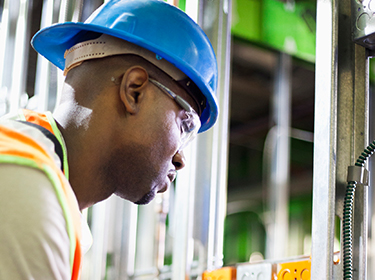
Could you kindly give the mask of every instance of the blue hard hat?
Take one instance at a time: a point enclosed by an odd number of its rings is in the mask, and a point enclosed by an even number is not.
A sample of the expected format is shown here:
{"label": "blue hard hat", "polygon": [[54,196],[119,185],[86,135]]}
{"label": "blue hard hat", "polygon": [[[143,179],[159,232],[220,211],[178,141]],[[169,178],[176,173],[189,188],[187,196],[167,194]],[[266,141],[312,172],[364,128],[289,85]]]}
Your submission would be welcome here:
{"label": "blue hard hat", "polygon": [[179,9],[163,1],[157,0],[111,0],[101,6],[84,22],[69,22],[53,25],[39,31],[33,38],[31,43],[35,50],[59,68],[64,69],[65,65],[64,52],[79,42],[87,40],[83,34],[88,31],[106,34],[123,39],[153,52],[160,57],[166,60],[175,66],[191,79],[207,99],[206,106],[201,115],[200,119],[202,125],[199,132],[203,132],[213,126],[217,119],[218,113],[218,107],[216,99],[217,79],[217,64],[214,51],[207,37],[201,28],[187,15]]}

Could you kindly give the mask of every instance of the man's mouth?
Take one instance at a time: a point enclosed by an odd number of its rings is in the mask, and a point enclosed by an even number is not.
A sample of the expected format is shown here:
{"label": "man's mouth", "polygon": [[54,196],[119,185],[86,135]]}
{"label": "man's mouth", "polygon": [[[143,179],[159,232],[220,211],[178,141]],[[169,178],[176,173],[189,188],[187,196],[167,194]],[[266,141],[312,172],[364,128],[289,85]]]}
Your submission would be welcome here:
{"label": "man's mouth", "polygon": [[176,170],[171,170],[169,171],[167,176],[170,182],[170,183],[165,185],[163,188],[158,191],[158,193],[162,193],[166,191],[168,188],[170,184],[171,183],[175,180],[177,172]]}
{"label": "man's mouth", "polygon": [[169,179],[171,183],[175,180],[177,172],[176,170],[170,170],[167,176],[168,176]]}

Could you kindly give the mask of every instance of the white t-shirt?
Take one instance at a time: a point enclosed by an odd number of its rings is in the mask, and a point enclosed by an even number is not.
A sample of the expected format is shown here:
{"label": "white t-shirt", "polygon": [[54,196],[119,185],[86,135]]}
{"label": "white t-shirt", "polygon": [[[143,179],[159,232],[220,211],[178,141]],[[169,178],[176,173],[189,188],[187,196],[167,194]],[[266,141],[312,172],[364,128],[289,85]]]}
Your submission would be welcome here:
{"label": "white t-shirt", "polygon": [[[52,184],[43,171],[29,167],[10,164],[0,164],[0,279],[71,279],[69,259],[70,242],[66,227],[66,220]],[[60,162],[54,151],[53,143],[38,130],[34,128],[18,122],[8,121],[1,121],[2,125],[15,128],[19,131],[37,140],[54,159],[59,166]],[[91,244],[91,235],[88,231],[87,224],[84,220],[83,229],[83,236],[87,237],[83,241],[84,246],[83,250],[87,251],[88,244]]]}

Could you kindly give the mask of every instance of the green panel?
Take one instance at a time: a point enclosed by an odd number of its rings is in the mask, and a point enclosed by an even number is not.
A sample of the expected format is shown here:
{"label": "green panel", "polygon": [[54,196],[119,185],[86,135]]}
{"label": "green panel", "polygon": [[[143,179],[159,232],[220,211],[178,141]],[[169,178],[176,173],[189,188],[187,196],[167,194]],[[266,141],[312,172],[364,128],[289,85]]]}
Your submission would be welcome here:
{"label": "green panel", "polygon": [[262,5],[261,0],[233,0],[232,13],[232,34],[233,34],[242,38],[254,41],[261,41],[261,35]]}
{"label": "green panel", "polygon": [[315,60],[315,53],[316,13],[316,6],[309,2],[296,2],[294,7],[289,7],[284,3],[274,0],[264,0],[263,41],[276,48],[290,54],[312,62]]}
{"label": "green panel", "polygon": [[185,11],[186,5],[186,0],[179,0],[178,5],[178,6],[181,10]]}
{"label": "green panel", "polygon": [[297,1],[292,5],[276,0],[233,0],[233,12],[232,35],[268,46],[287,53],[310,62],[315,62],[316,12],[316,2],[311,0]]}
{"label": "green panel", "polygon": [[370,67],[369,65],[370,70],[369,68],[370,77],[369,77],[371,85],[374,85],[375,83],[375,62],[374,58],[370,58],[369,61],[369,63]]}
{"label": "green panel", "polygon": [[[225,265],[232,265],[243,262],[248,262],[250,257],[254,253],[260,253],[265,257],[266,245],[266,226],[262,218],[267,216],[267,209],[263,206],[261,201],[257,202],[248,200],[249,206],[252,210],[234,213],[226,216],[224,231],[224,245],[223,249]],[[301,245],[305,243],[305,238],[311,236],[312,212],[312,194],[304,196],[291,197],[289,205],[289,226],[290,234],[293,228],[297,229],[300,234],[299,238],[295,240],[291,240],[289,235],[289,240]]]}
{"label": "green panel", "polygon": [[233,265],[242,262],[248,262],[252,253],[257,252],[261,253],[263,256],[265,253],[265,242],[266,244],[265,235],[266,235],[265,228],[257,213],[250,211],[235,213],[226,217],[224,233],[224,246],[223,250],[224,256],[224,265]]}

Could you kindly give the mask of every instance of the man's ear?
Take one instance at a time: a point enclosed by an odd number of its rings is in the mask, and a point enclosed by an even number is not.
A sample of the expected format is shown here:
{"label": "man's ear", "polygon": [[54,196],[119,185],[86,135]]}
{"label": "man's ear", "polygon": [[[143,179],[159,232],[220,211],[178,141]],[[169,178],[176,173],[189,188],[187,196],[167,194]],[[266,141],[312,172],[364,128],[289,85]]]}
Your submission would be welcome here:
{"label": "man's ear", "polygon": [[140,103],[141,103],[144,97],[145,92],[144,91],[146,85],[148,81],[148,73],[143,67],[139,66],[131,66],[125,73],[122,78],[120,88],[120,97],[127,111],[131,114],[135,114],[138,112]]}

